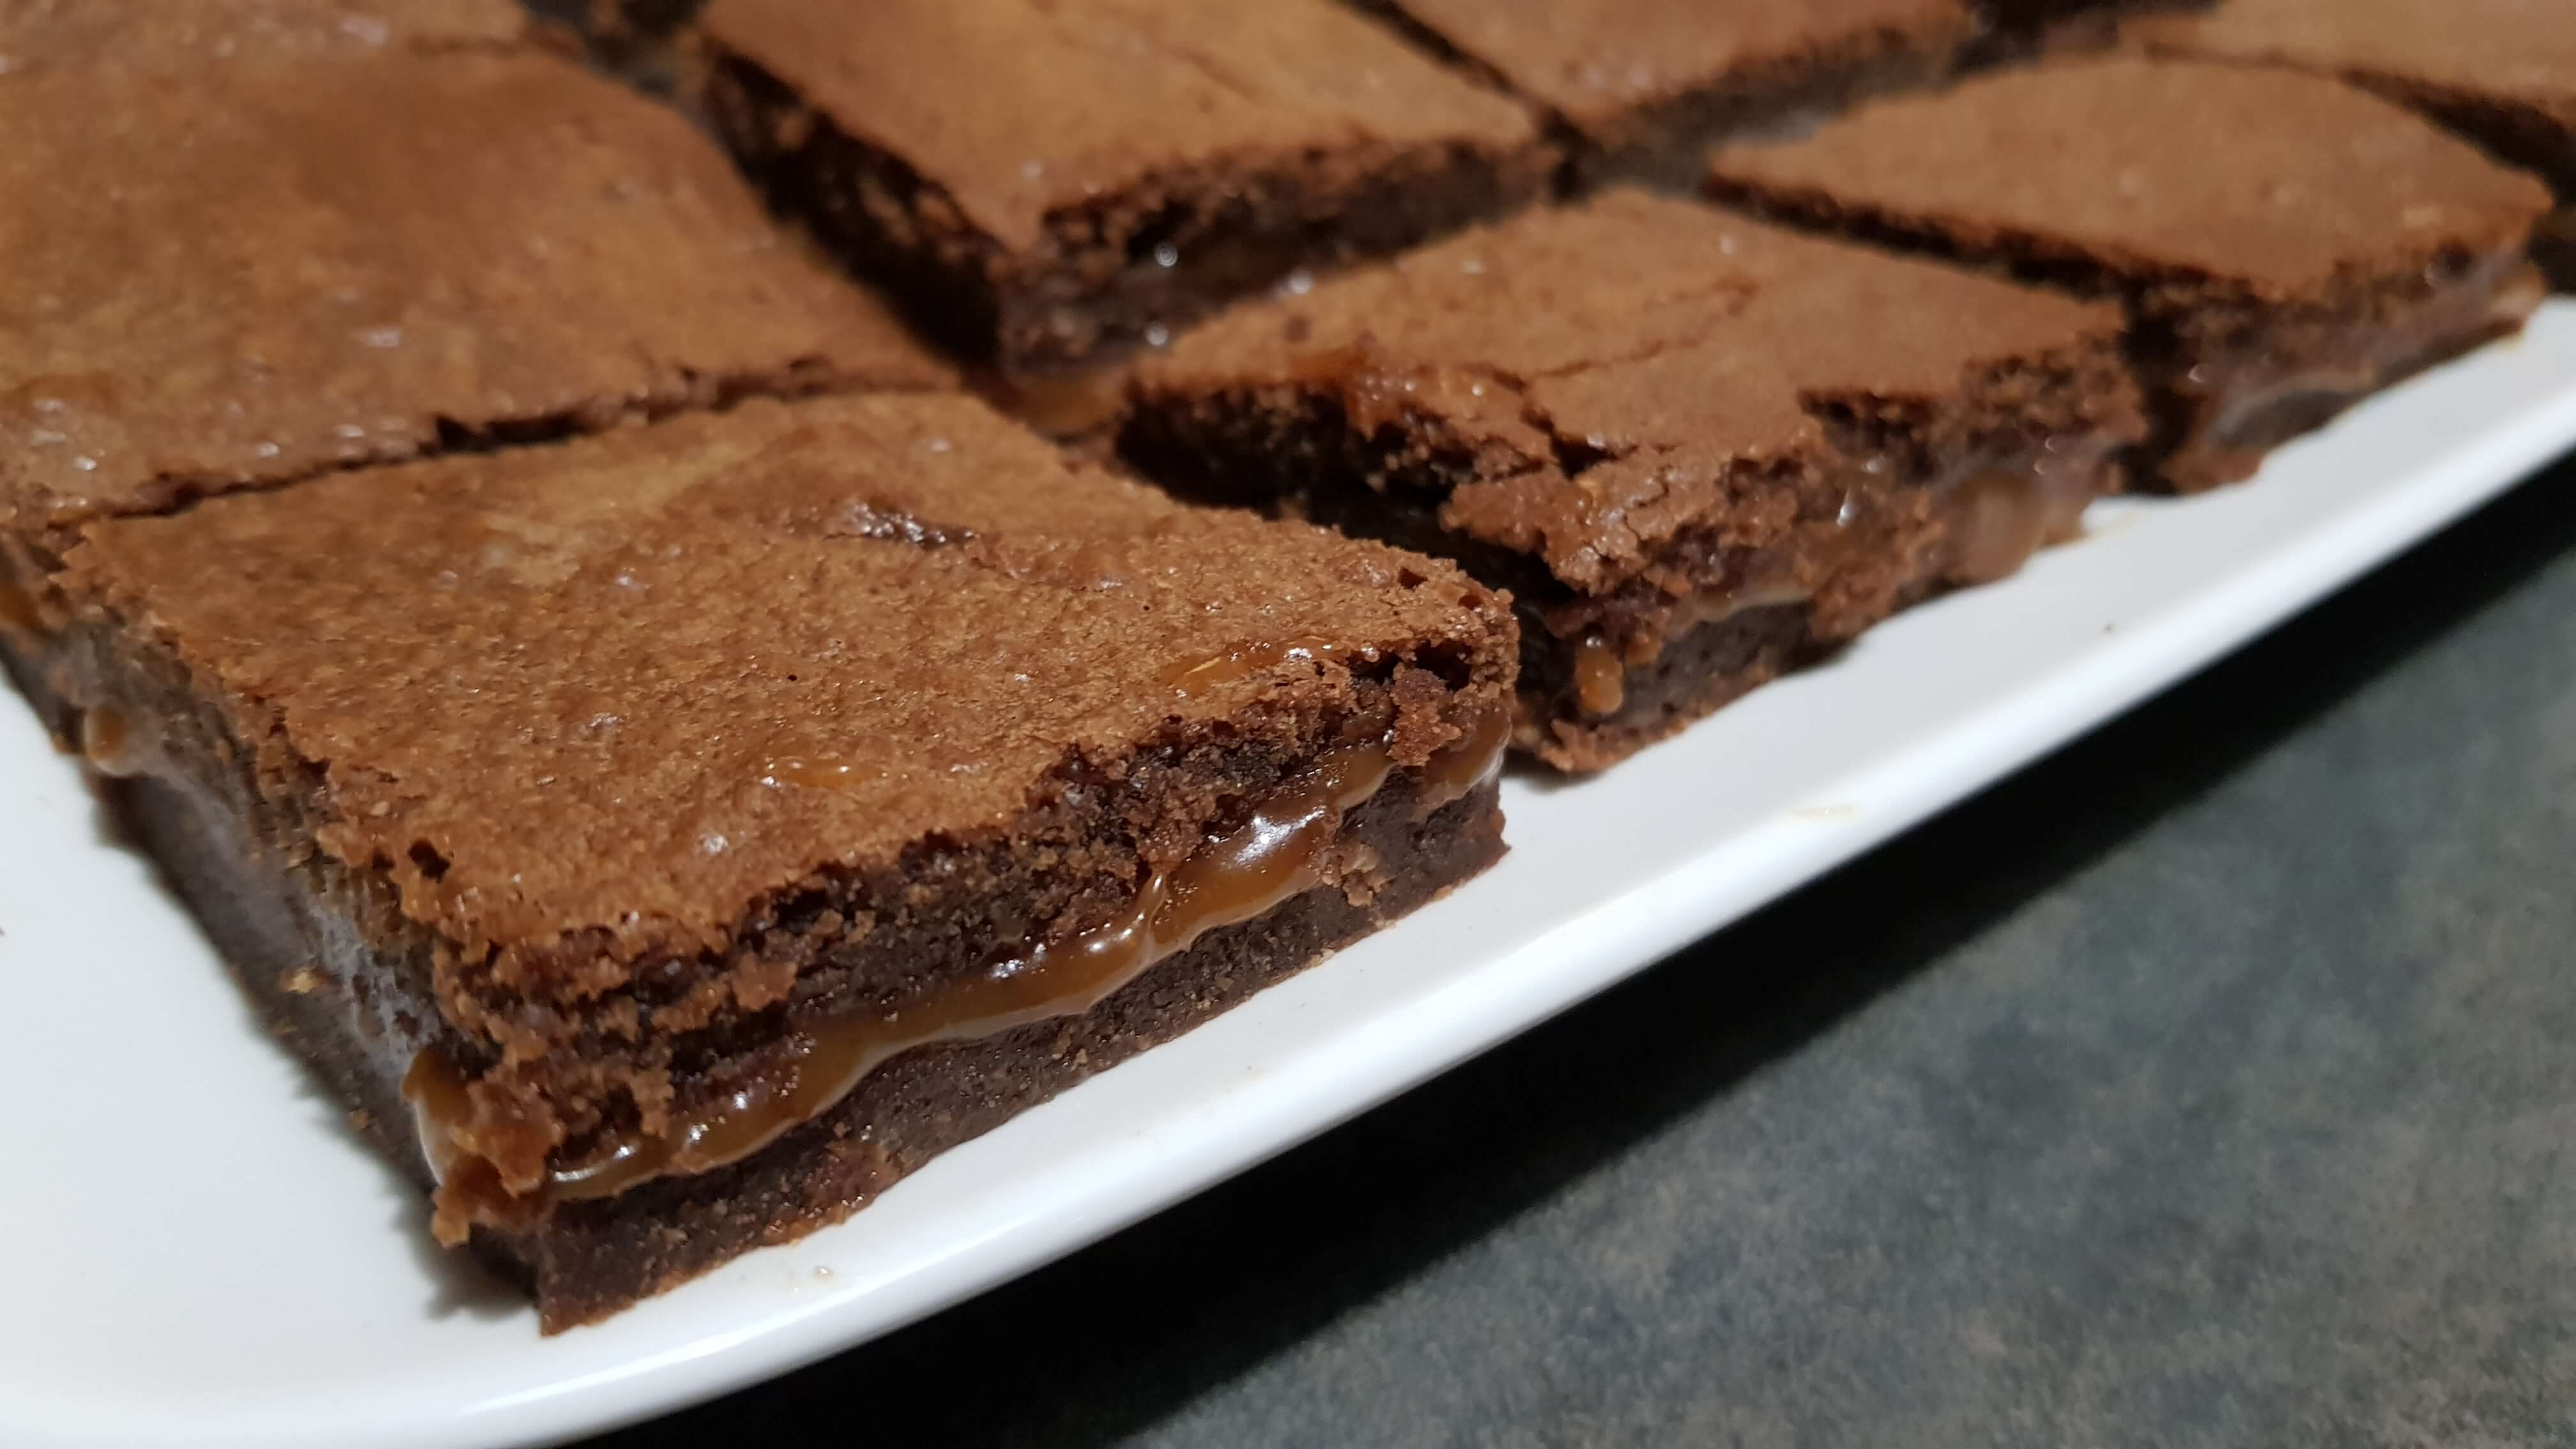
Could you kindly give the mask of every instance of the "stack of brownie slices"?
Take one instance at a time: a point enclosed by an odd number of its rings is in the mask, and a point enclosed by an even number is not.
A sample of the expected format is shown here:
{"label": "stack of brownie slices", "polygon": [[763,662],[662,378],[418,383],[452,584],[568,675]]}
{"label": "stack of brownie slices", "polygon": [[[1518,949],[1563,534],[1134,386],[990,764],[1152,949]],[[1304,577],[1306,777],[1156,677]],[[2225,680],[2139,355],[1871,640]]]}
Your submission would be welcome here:
{"label": "stack of brownie slices", "polygon": [[690,80],[670,106],[583,62],[507,0],[39,0],[0,22],[0,661],[64,743],[80,751],[280,1032],[432,1197],[431,1230],[515,1272],[559,1330],[846,1215],[933,1156],[1434,899],[1499,858],[1504,755],[1575,773],[1605,768],[1919,600],[2009,576],[2108,492],[2212,487],[2391,380],[2517,328],[2539,302],[2557,185],[2576,180],[2576,53],[2539,1],[2290,0],[2186,8],[1920,0],[723,0],[594,6],[619,43],[677,24]]}

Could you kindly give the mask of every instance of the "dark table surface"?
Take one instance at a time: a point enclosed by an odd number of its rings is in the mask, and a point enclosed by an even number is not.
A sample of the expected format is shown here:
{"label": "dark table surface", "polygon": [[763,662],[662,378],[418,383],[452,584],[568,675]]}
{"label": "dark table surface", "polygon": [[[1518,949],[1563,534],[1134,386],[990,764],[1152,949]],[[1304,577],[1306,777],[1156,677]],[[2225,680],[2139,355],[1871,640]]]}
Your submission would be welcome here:
{"label": "dark table surface", "polygon": [[1021,1283],[781,1382],[602,1442],[601,1449],[707,1443],[1431,1446],[1435,1444],[2576,1445],[2576,459],[2268,640],[2033,771],[1562,1019],[1322,1140]]}

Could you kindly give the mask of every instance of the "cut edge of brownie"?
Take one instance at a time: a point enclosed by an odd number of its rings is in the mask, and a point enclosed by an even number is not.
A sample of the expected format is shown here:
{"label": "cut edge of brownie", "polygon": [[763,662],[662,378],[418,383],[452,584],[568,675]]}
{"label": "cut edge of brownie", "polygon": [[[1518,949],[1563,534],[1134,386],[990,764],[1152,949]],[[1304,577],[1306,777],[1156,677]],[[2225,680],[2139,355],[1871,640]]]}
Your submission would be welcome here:
{"label": "cut edge of brownie", "polygon": [[1975,40],[1975,31],[1919,33],[1890,26],[1836,39],[1804,53],[1775,57],[1619,115],[1609,124],[1581,122],[1513,84],[1506,74],[1409,12],[1401,0],[1350,0],[1419,46],[1480,83],[1518,99],[1544,116],[1552,140],[1564,157],[1558,190],[1570,195],[1633,181],[1684,189],[1698,181],[1705,150],[1730,139],[1797,132],[1820,118],[1869,99],[1932,86],[1954,73]]}
{"label": "cut edge of brownie", "polygon": [[1905,216],[1816,188],[1760,183],[1727,173],[1720,163],[1703,182],[1709,198],[1787,226],[1993,272],[2025,283],[2123,303],[2131,319],[2125,349],[2146,393],[2155,429],[2129,459],[2131,480],[2187,494],[2248,479],[2271,449],[2322,425],[2373,393],[2520,328],[2543,298],[2544,282],[2521,248],[2485,253],[2445,246],[2424,265],[2389,277],[2337,273],[2321,298],[2280,301],[2191,269],[2119,264],[2090,249],[2009,227],[1945,223]]}
{"label": "cut edge of brownie", "polygon": [[[1672,734],[1789,670],[1825,657],[1896,612],[1946,589],[2008,577],[2036,550],[2079,533],[2084,505],[2118,488],[2121,446],[2139,435],[2134,388],[2107,342],[2000,365],[1965,382],[1955,406],[1924,408],[1863,396],[1814,393],[1802,400],[1828,441],[1805,456],[1735,464],[1751,489],[1793,493],[1797,516],[1782,535],[1756,547],[1727,542],[1722,519],[1684,529],[1609,591],[1570,589],[1535,558],[1460,534],[1441,521],[1441,505],[1454,489],[1487,477],[1474,447],[1444,436],[1438,420],[1405,412],[1401,387],[1375,388],[1366,373],[1190,391],[1140,382],[1118,441],[1127,462],[1183,495],[1284,513],[1457,562],[1480,580],[1511,593],[1523,627],[1515,747],[1565,772],[1599,771]],[[1569,481],[1581,473],[1580,446],[1568,451]]]}
{"label": "cut edge of brownie", "polygon": [[656,390],[638,395],[595,398],[577,408],[468,422],[442,415],[418,437],[375,433],[369,451],[314,467],[269,474],[234,471],[164,471],[149,478],[133,504],[103,511],[85,499],[13,499],[0,491],[0,583],[4,583],[14,553],[16,569],[26,578],[40,579],[54,571],[84,524],[112,517],[164,516],[181,513],[211,498],[283,490],[339,475],[451,456],[565,444],[631,426],[648,426],[683,415],[726,412],[746,403],[863,394],[928,394],[958,390],[959,382],[925,352],[919,377],[897,378],[808,358],[758,372],[725,374],[678,369]]}
{"label": "cut edge of brownie", "polygon": [[[406,916],[389,878],[336,861],[313,845],[328,786],[257,705],[204,689],[150,624],[78,615],[22,552],[0,557],[0,659],[58,738],[79,751],[282,1035],[356,1111],[351,1121],[404,1172],[436,1190],[438,1235],[472,1245],[534,1287],[547,1332],[594,1320],[752,1248],[788,1240],[846,1215],[920,1163],[1090,1074],[1180,1032],[1474,875],[1501,853],[1496,770],[1504,747],[1508,664],[1497,649],[1426,641],[1423,656],[1353,664],[1357,703],[1342,715],[1313,702],[1293,744],[1235,737],[1239,713],[1209,726],[1164,783],[1211,809],[1206,854],[1250,828],[1253,814],[1326,802],[1330,833],[1251,917],[1206,905],[1237,883],[1220,873],[1163,894],[1116,809],[1086,814],[1098,858],[1124,860],[1126,875],[1039,868],[1018,824],[995,841],[931,840],[825,900],[804,889],[752,908],[730,946],[798,955],[798,920],[875,910],[885,922],[848,961],[801,974],[794,1000],[661,1043],[687,1064],[677,1116],[781,1082],[828,1050],[833,1024],[887,1010],[933,1011],[1014,949],[1029,957],[1029,919],[1078,947],[1151,901],[1193,901],[1216,920],[1080,1006],[1035,1012],[986,1037],[932,1038],[861,1066],[853,1087],[741,1153],[642,1173],[606,1194],[569,1186],[544,1137],[496,1149],[503,1158],[533,1149],[556,1183],[535,1196],[501,1194],[492,1143],[517,1123],[490,1100],[442,1102],[492,1047],[461,1030],[433,980],[432,958],[454,946]],[[1056,805],[1116,764],[1074,751],[1053,780]],[[601,1121],[576,1145],[615,1167],[633,1122]],[[980,851],[1012,889],[942,887]],[[880,1001],[868,983],[909,977],[926,983]],[[479,1136],[468,1152],[455,1124],[470,1117]],[[1129,758],[1142,761],[1168,742],[1140,744]],[[1027,819],[1046,818],[1036,785]],[[1258,671],[1260,658],[1211,663]]]}
{"label": "cut edge of brownie", "polygon": [[1554,168],[1554,147],[1543,141],[1498,149],[1460,140],[1437,145],[1375,144],[1320,155],[1304,151],[1177,167],[1047,216],[1038,247],[1018,253],[976,224],[944,188],[896,154],[849,132],[768,69],[703,30],[691,35],[700,103],[712,126],[780,208],[806,221],[857,273],[882,283],[924,331],[963,357],[1019,375],[1080,368],[1154,345],[1211,311],[1300,273],[1389,254],[1545,198]]}

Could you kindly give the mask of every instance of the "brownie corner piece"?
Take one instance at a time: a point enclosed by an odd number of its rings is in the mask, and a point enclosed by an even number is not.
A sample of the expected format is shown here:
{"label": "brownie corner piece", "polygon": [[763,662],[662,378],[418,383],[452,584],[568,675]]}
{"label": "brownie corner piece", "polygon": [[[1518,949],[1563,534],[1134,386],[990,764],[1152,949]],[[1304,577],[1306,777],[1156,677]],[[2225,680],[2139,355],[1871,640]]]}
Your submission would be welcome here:
{"label": "brownie corner piece", "polygon": [[52,572],[12,578],[0,646],[49,717],[86,747],[137,838],[157,856],[261,1005],[436,1202],[436,1225],[530,1281],[549,1330],[592,1320],[751,1249],[841,1218],[945,1148],[1250,996],[1493,863],[1515,626],[1505,604],[1446,564],[1300,527],[1184,506],[1058,453],[962,396],[880,396],[745,406],[548,446],[442,458],[208,501],[180,515],[92,522]]}
{"label": "brownie corner piece", "polygon": [[2385,0],[2369,4],[2338,4],[2328,0],[2227,0],[2181,12],[2130,20],[2123,34],[2130,46],[2153,54],[2302,70],[2340,77],[2423,112],[2508,162],[2535,171],[2553,184],[2561,204],[2535,236],[2534,255],[2562,289],[2576,290],[2576,22],[2559,7],[2516,0]]}
{"label": "brownie corner piece", "polygon": [[1586,181],[1650,178],[1687,182],[1707,146],[1728,135],[1796,128],[1868,96],[1927,84],[1949,73],[1977,33],[1976,21],[1964,0],[1842,0],[1830,5],[1784,4],[1771,0],[1622,0],[1567,7],[1544,0],[1361,0],[1365,7],[1390,16],[1434,49],[1544,107]]}
{"label": "brownie corner piece", "polygon": [[1598,770],[1674,732],[1789,668],[1825,655],[1896,610],[1940,589],[1998,579],[2078,526],[2085,505],[2117,482],[2120,452],[2145,432],[2120,353],[2120,312],[1950,269],[1801,237],[1714,209],[1623,188],[1569,209],[1531,213],[1322,285],[1303,297],[1250,304],[1209,323],[1142,367],[1119,443],[1132,464],[1186,492],[1269,507],[1456,560],[1510,592],[1523,619],[1518,746],[1565,770]]}
{"label": "brownie corner piece", "polygon": [[2544,294],[2525,250],[2551,203],[2547,188],[2390,102],[2326,77],[2114,54],[1983,74],[1941,94],[1877,102],[1793,142],[1721,148],[1711,161],[1710,193],[1782,221],[1974,264],[2125,303],[2131,316],[2130,352],[2148,389],[2158,428],[2145,459],[2161,484],[2185,492],[2250,477],[2270,448],[2320,425],[2369,392],[2521,326]]}
{"label": "brownie corner piece", "polygon": [[697,22],[707,108],[739,155],[864,273],[887,280],[935,336],[1014,373],[1063,369],[1160,340],[1210,309],[1296,272],[1396,250],[1544,195],[1552,153],[1522,107],[1410,49],[1383,26],[1331,0],[1062,0],[885,0],[862,6],[815,6],[795,0],[716,0]]}

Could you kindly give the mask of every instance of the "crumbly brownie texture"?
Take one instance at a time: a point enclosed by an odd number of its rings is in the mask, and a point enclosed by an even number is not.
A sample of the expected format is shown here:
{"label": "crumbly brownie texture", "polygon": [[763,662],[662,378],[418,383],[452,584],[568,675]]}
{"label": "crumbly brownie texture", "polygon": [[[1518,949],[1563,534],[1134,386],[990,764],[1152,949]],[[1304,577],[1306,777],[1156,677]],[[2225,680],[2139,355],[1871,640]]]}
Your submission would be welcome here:
{"label": "crumbly brownie texture", "polygon": [[2562,207],[2543,228],[2541,257],[2562,287],[2576,288],[2576,16],[2562,0],[2230,0],[2205,14],[2158,16],[2130,22],[2129,40],[2153,52],[2305,69],[2340,76],[2431,115],[2511,162],[2539,171],[2555,183]]}
{"label": "crumbly brownie texture", "polygon": [[1798,126],[1871,94],[1922,84],[1947,73],[1976,28],[1964,0],[1818,0],[1794,5],[1768,0],[1596,0],[1570,5],[1554,0],[1362,0],[1368,7],[1395,18],[1425,43],[1543,106],[1569,140],[1586,180],[1614,174],[1695,178],[1706,146],[1725,135]]}
{"label": "crumbly brownie texture", "polygon": [[480,442],[554,435],[754,394],[945,385],[950,375],[886,310],[780,235],[720,152],[667,111],[547,54],[480,51],[426,56],[393,50],[359,58],[212,67],[179,86],[148,74],[41,72],[0,86],[0,517],[0,533],[24,549],[90,516],[161,511],[189,498]]}
{"label": "crumbly brownie texture", "polygon": [[1523,619],[1519,746],[1564,769],[1597,769],[1664,735],[1937,588],[2008,575],[2042,542],[2067,533],[2117,474],[2111,455],[2145,430],[2118,352],[2120,313],[1956,271],[1800,237],[1705,207],[1618,189],[1578,208],[1532,214],[1323,286],[1304,298],[1249,306],[1207,325],[1143,368],[1121,444],[1131,463],[1190,492],[1261,503],[1460,560],[1485,581],[1512,590]]}
{"label": "crumbly brownie texture", "polygon": [[2331,79],[2229,66],[2111,56],[1990,74],[1942,95],[1873,104],[1797,143],[1722,149],[1711,173],[1714,194],[1798,223],[1992,265],[2129,305],[2131,350],[2159,417],[2150,457],[2166,485],[2186,492],[2250,476],[2268,449],[2323,422],[2374,389],[2520,326],[2542,295],[2523,249],[2551,202],[2547,190],[2396,106]]}
{"label": "crumbly brownie texture", "polygon": [[392,48],[430,49],[510,45],[528,37],[528,16],[516,0],[180,0],[8,0],[0,5],[0,76],[21,76],[58,67],[90,72],[107,65],[186,69],[243,56],[348,56]]}
{"label": "crumbly brownie texture", "polygon": [[865,5],[814,5],[801,0],[717,0],[700,19],[709,112],[737,150],[856,264],[913,303],[923,324],[961,350],[1018,372],[1067,366],[1171,332],[1204,312],[1304,268],[1392,251],[1541,196],[1551,167],[1534,122],[1521,108],[1414,51],[1382,26],[1327,0],[877,0]]}
{"label": "crumbly brownie texture", "polygon": [[1494,776],[1507,738],[1514,628],[1508,605],[1447,564],[1225,510],[1197,510],[1062,457],[969,398],[870,398],[746,406],[560,445],[439,459],[87,527],[55,573],[16,579],[0,633],[29,692],[123,790],[145,837],[250,981],[402,1160],[437,1165],[436,1229],[521,1267],[552,1329],[593,1318],[743,1251],[837,1218],[928,1156],[1303,965],[1489,864],[1500,850]]}

